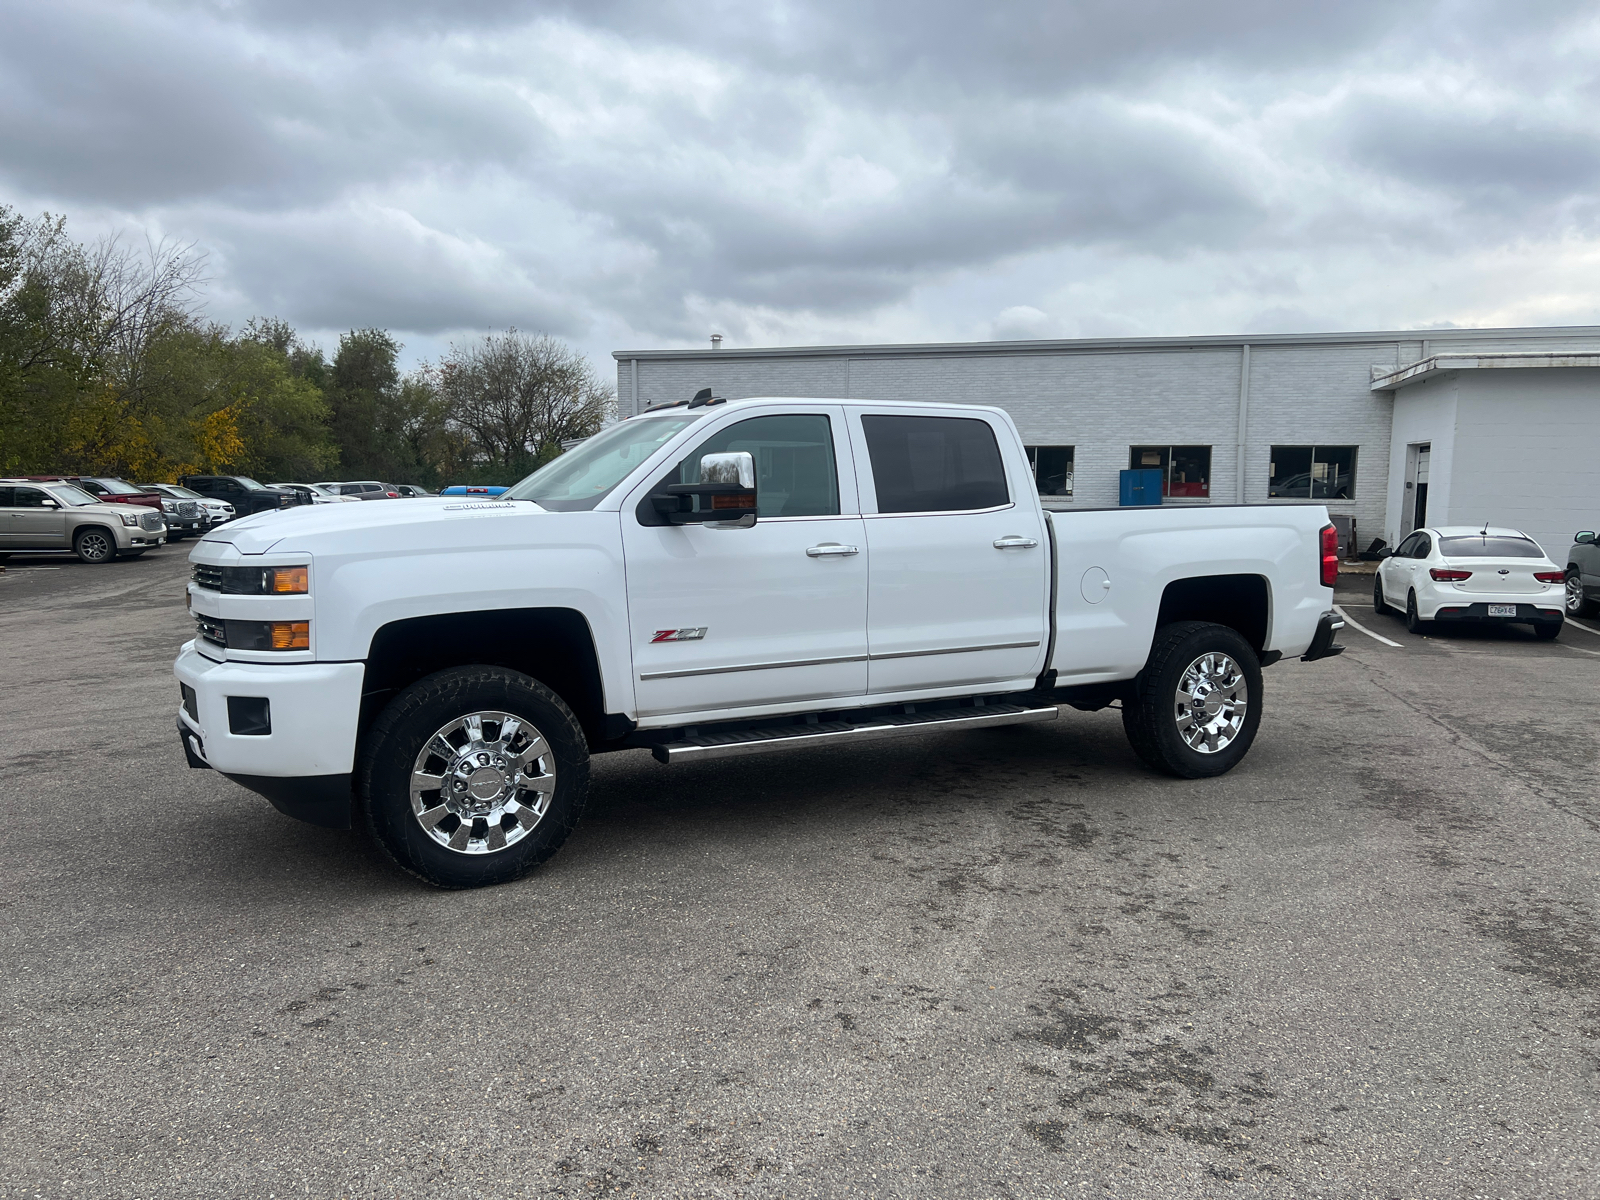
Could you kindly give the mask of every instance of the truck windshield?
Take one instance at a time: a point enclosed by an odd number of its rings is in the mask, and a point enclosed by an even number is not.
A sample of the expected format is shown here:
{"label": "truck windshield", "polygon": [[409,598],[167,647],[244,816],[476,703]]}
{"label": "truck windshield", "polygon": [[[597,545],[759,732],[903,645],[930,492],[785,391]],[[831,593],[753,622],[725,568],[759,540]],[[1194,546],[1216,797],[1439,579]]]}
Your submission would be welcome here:
{"label": "truck windshield", "polygon": [[591,510],[637,466],[678,433],[705,414],[680,410],[664,416],[627,419],[596,435],[539,469],[506,492],[502,499],[530,500],[551,511]]}

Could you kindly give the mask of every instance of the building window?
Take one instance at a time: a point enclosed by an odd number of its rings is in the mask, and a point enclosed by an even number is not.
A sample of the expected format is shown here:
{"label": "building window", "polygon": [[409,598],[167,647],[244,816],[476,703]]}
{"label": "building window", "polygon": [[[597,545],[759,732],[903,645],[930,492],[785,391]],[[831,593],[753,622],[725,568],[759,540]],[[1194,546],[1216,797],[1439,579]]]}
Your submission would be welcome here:
{"label": "building window", "polygon": [[1357,446],[1272,446],[1268,492],[1270,498],[1353,499]]}
{"label": "building window", "polygon": [[1025,446],[1035,480],[1038,494],[1043,497],[1069,497],[1073,495],[1074,473],[1074,446]]}
{"label": "building window", "polygon": [[1208,498],[1211,455],[1211,446],[1133,446],[1130,455],[1130,469],[1162,469],[1163,495],[1178,498]]}

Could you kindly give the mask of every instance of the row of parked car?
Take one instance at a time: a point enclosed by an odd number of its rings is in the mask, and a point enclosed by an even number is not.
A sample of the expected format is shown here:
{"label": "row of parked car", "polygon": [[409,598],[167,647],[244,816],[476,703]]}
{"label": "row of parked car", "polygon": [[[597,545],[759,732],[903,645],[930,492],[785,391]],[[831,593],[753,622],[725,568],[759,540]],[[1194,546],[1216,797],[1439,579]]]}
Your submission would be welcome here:
{"label": "row of parked car", "polygon": [[302,505],[427,496],[432,493],[413,485],[396,485],[375,481],[262,484],[245,476],[182,476],[176,484],[135,484],[109,477],[39,475],[0,479],[0,560],[18,552],[72,552],[84,563],[103,563],[118,558],[136,558],[157,546],[195,536],[236,517]]}

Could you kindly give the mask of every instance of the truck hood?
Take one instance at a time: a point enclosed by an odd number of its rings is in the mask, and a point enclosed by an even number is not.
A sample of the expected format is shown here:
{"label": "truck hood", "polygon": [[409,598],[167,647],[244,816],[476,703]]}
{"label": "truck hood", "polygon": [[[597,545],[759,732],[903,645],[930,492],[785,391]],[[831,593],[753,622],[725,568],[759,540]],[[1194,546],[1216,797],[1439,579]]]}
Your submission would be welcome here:
{"label": "truck hood", "polygon": [[[415,530],[417,543],[431,543],[441,538],[443,527],[515,513],[544,515],[547,511],[531,501],[502,501],[462,497],[444,497],[391,500],[351,504],[303,505],[288,509],[267,511],[230,522],[207,533],[199,543],[230,543],[240,554],[262,554],[274,548],[315,552],[324,547],[344,549],[364,534],[389,545],[397,533],[407,527]],[[401,540],[412,541],[410,535],[401,535]]]}

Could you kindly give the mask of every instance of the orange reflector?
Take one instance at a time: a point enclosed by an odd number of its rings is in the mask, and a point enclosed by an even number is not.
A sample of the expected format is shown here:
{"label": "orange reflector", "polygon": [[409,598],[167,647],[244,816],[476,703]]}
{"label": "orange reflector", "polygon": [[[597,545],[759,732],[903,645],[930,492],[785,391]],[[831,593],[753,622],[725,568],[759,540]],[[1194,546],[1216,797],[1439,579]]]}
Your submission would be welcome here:
{"label": "orange reflector", "polygon": [[269,623],[272,646],[273,650],[309,650],[309,622],[273,622]]}
{"label": "orange reflector", "polygon": [[271,569],[270,591],[275,594],[306,594],[308,590],[308,569],[302,565],[291,567],[279,567]]}
{"label": "orange reflector", "polygon": [[713,509],[742,509],[753,507],[749,498],[742,495],[732,495],[722,494],[711,496]]}

